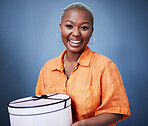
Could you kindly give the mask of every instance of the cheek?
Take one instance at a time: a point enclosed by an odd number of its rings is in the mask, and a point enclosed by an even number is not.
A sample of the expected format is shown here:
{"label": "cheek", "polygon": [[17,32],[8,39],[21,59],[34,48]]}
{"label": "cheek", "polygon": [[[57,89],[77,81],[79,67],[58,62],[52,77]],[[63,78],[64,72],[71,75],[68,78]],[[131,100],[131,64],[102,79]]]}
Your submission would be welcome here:
{"label": "cheek", "polygon": [[62,37],[66,37],[70,34],[69,30],[63,29],[62,28],[61,33]]}
{"label": "cheek", "polygon": [[91,32],[87,32],[89,33],[84,34],[84,39],[85,39],[89,41],[89,40],[91,36]]}
{"label": "cheek", "polygon": [[67,42],[68,36],[69,38],[70,32],[68,30],[64,29],[62,29],[61,32],[61,37],[64,44],[64,46]]}

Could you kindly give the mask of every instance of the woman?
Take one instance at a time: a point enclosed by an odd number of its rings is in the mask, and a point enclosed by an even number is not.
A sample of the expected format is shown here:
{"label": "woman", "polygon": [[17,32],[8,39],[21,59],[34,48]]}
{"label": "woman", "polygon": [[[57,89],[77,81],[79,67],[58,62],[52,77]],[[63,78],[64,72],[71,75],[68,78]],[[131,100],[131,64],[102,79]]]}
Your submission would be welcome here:
{"label": "woman", "polygon": [[100,54],[93,52],[87,45],[92,34],[94,29],[93,27],[94,19],[93,13],[91,11],[87,6],[81,3],[73,3],[64,9],[61,18],[60,30],[62,39],[66,49],[60,56],[54,59],[48,61],[41,70],[38,81],[36,89],[36,95],[62,93],[70,95],[72,100],[73,126],[104,126],[108,125],[111,126],[115,126],[116,122],[123,119],[127,118],[130,114],[128,99],[124,88],[121,76],[115,64],[111,60],[104,56]]}

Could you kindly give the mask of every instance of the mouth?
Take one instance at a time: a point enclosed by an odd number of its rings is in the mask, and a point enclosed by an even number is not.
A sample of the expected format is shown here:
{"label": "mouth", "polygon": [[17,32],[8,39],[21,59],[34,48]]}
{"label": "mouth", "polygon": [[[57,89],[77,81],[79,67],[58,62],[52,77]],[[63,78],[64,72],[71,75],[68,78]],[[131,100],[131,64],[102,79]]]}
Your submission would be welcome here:
{"label": "mouth", "polygon": [[74,44],[78,44],[82,42],[83,41],[77,40],[70,40],[68,41]]}

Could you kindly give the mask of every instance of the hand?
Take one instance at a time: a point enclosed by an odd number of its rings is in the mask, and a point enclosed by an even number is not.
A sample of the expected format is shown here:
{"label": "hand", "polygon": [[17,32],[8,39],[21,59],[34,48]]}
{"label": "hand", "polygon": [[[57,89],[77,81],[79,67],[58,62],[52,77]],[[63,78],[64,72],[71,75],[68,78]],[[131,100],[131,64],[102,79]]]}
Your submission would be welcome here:
{"label": "hand", "polygon": [[103,113],[101,114],[100,114],[96,116],[86,119],[81,120],[76,122],[73,124],[71,125],[74,126],[105,126],[113,123],[121,119],[123,115],[119,114],[107,113]]}
{"label": "hand", "polygon": [[76,122],[71,125],[73,126],[80,126],[78,122]]}
{"label": "hand", "polygon": [[72,124],[72,126],[86,126],[85,121],[85,119],[78,121]]}

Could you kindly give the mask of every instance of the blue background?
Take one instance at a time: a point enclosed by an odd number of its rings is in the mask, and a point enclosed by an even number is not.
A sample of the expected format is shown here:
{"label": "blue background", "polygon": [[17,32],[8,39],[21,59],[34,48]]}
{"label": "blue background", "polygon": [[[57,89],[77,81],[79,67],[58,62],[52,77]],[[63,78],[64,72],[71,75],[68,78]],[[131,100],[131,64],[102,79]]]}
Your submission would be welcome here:
{"label": "blue background", "polygon": [[[69,4],[76,0],[52,0],[54,1],[46,0],[0,0],[0,126],[9,126],[9,116],[7,110],[7,104],[11,101],[20,98],[35,95],[35,89],[39,73],[41,68],[47,60],[51,59],[60,55],[60,54],[65,48],[62,43],[56,42],[56,36],[60,31],[59,27],[61,10]],[[89,48],[108,57],[115,62],[119,69],[123,78],[125,88],[129,99],[132,115],[127,119],[119,123],[118,126],[147,126],[148,101],[148,64],[147,66],[148,58],[148,1],[146,0],[80,0],[91,8],[95,16],[95,23],[94,27],[95,29],[93,35],[96,39],[96,43]]]}

